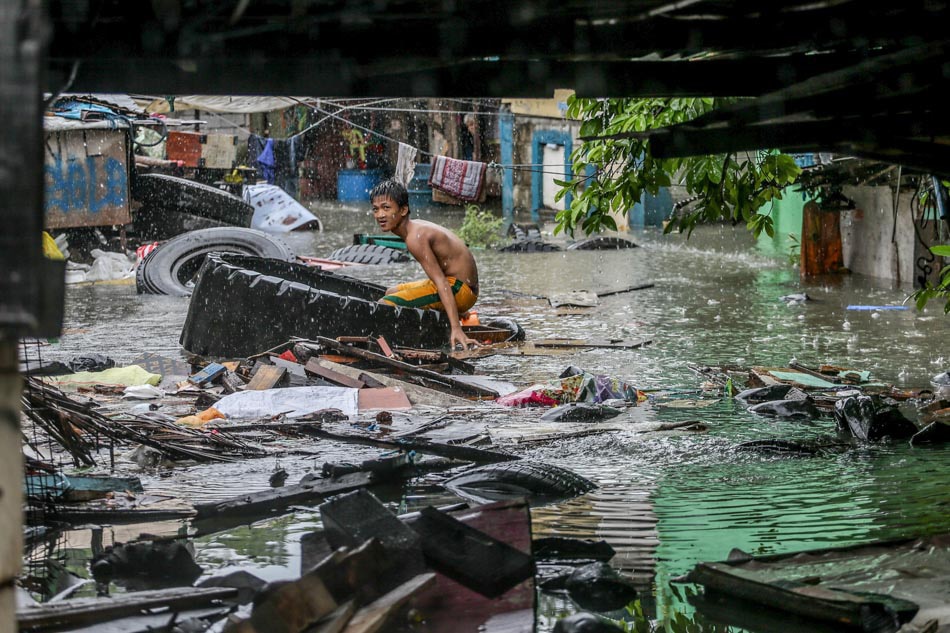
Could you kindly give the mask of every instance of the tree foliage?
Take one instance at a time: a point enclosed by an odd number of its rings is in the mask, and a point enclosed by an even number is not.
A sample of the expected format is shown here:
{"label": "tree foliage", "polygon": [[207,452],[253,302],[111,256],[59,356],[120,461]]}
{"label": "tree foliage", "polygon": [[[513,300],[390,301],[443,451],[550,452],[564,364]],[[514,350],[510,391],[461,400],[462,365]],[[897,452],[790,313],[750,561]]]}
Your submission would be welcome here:
{"label": "tree foliage", "polygon": [[[919,289],[913,293],[912,297],[915,301],[918,310],[922,310],[929,300],[936,299],[945,299],[944,312],[950,315],[950,264],[943,267],[939,274],[939,282],[935,285],[928,282],[926,287]],[[950,245],[938,245],[930,248],[930,250],[934,255],[950,259]]]}
{"label": "tree foliage", "polygon": [[[651,154],[649,140],[637,138],[586,140],[572,152],[574,178],[569,181],[556,181],[561,187],[557,196],[558,201],[569,192],[574,196],[570,208],[558,213],[555,234],[563,231],[573,236],[578,227],[588,234],[606,229],[617,230],[610,212],[626,213],[647,192],[656,195],[662,187],[681,183],[696,200],[681,213],[673,216],[665,229],[690,232],[701,222],[727,220],[744,223],[756,236],[763,231],[772,237],[774,230],[771,214],[758,214],[759,209],[782,196],[782,190],[796,180],[801,171],[791,156],[771,151],[749,156],[742,154],[707,155],[684,158],[658,159]],[[645,131],[689,121],[727,102],[709,98],[640,99],[588,99],[571,96],[568,102],[567,117],[581,120],[580,137],[586,137]]]}

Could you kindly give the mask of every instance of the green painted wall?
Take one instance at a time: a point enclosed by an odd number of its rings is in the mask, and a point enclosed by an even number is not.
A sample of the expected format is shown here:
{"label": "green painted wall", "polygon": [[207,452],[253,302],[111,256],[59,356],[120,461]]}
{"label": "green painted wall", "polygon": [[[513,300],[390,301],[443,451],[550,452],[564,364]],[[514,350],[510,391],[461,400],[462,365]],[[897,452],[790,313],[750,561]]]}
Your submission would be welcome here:
{"label": "green painted wall", "polygon": [[[771,211],[774,223],[775,231],[774,236],[770,237],[763,232],[759,237],[757,245],[760,250],[770,255],[781,258],[788,257],[790,253],[790,247],[795,246],[793,253],[798,254],[797,246],[800,241],[804,206],[810,199],[805,197],[803,193],[794,186],[786,188],[783,192],[783,198],[759,209],[759,214],[767,214]],[[790,235],[794,236],[793,240]]]}

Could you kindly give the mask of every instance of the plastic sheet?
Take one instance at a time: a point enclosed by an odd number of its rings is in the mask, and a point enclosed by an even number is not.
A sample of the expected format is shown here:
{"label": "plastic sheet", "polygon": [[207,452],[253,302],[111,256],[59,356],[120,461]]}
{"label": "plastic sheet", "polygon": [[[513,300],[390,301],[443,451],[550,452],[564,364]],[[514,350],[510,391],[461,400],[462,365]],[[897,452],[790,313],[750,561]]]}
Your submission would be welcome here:
{"label": "plastic sheet", "polygon": [[238,392],[224,397],[215,404],[215,408],[229,418],[255,418],[283,414],[289,418],[299,417],[323,409],[333,408],[341,410],[345,415],[352,417],[356,415],[358,410],[357,399],[357,389],[351,388],[324,386],[307,386]]}

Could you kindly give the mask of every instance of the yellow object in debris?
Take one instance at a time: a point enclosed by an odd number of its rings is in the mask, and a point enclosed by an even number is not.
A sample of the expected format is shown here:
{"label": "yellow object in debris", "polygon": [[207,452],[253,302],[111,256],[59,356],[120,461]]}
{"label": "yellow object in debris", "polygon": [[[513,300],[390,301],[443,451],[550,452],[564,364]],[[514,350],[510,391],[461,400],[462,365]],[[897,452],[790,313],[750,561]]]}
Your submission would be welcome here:
{"label": "yellow object in debris", "polygon": [[223,419],[227,417],[214,407],[211,407],[194,415],[182,417],[176,420],[176,424],[192,427],[202,427],[212,420],[217,419]]}
{"label": "yellow object in debris", "polygon": [[58,247],[54,239],[47,231],[42,231],[42,243],[44,256],[49,259],[63,261],[65,257]]}

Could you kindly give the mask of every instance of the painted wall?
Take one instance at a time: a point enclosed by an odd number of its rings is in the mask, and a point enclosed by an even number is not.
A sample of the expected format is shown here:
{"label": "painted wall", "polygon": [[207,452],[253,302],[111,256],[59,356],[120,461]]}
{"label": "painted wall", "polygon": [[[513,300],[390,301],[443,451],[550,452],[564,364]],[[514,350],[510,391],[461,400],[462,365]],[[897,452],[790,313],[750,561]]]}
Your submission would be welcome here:
{"label": "painted wall", "polygon": [[58,228],[126,224],[130,222],[130,205],[127,131],[123,129],[112,130],[91,129],[54,131],[46,133],[44,176],[45,198],[45,227]]}
{"label": "painted wall", "polygon": [[841,212],[841,228],[844,263],[852,272],[891,280],[903,286],[912,286],[914,276],[914,264],[919,248],[915,247],[916,239],[911,211],[911,191],[906,189],[902,191],[895,214],[895,201],[894,190],[889,187],[863,187],[844,187],[842,193],[856,202],[856,209]]}

